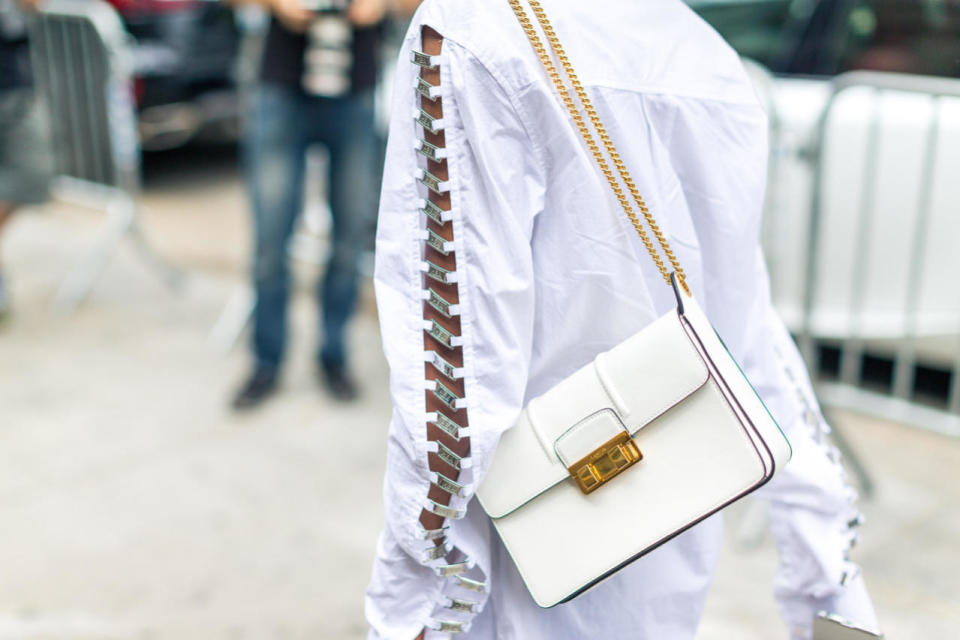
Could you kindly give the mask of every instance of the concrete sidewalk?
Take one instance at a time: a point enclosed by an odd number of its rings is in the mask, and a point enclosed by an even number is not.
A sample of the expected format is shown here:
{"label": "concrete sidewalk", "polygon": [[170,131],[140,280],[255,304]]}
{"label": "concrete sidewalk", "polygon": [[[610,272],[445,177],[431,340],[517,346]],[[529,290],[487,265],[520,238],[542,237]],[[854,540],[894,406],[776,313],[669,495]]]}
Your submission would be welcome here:
{"label": "concrete sidewalk", "polygon": [[[376,322],[370,313],[363,315],[354,331],[355,367],[364,389],[362,401],[350,406],[335,405],[319,391],[312,366],[315,309],[307,288],[298,297],[293,314],[295,342],[281,395],[261,410],[236,416],[226,406],[247,362],[242,347],[225,356],[211,347],[206,334],[241,279],[245,216],[237,184],[225,178],[217,201],[235,205],[177,213],[191,185],[155,189],[147,229],[163,251],[192,272],[182,291],[169,292],[124,247],[87,304],[71,317],[52,313],[48,303],[58,279],[91,236],[96,216],[56,206],[19,218],[5,241],[5,259],[15,286],[16,315],[0,331],[0,640],[145,639],[359,639],[364,637],[363,593],[381,520],[380,489],[390,405]],[[869,519],[855,557],[863,565],[889,638],[895,640],[954,639],[960,626],[960,442],[844,413],[840,421],[876,476],[877,498],[864,506]],[[757,549],[739,550],[731,534],[699,637],[708,640],[766,640],[785,637],[769,591],[776,556],[767,537]],[[734,531],[744,511],[738,507],[727,520]]]}

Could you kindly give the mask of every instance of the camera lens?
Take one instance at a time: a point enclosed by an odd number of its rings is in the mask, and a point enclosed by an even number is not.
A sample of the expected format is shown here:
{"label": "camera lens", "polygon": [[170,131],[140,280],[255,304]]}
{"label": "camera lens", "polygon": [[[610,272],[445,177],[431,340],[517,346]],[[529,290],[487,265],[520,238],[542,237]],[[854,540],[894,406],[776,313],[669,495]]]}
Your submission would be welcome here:
{"label": "camera lens", "polygon": [[345,16],[340,12],[322,12],[312,23],[307,33],[307,46],[304,59],[303,89],[310,94],[331,97],[343,96],[350,90],[353,61],[352,45],[353,41],[353,30]]}

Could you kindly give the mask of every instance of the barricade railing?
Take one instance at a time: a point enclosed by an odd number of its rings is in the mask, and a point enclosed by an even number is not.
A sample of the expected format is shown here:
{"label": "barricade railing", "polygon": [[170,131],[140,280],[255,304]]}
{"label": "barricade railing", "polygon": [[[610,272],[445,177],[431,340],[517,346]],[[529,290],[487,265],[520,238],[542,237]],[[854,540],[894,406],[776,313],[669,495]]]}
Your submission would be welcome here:
{"label": "barricade railing", "polygon": [[[836,382],[820,385],[820,393],[827,404],[844,405],[960,437],[960,230],[960,183],[955,176],[960,164],[960,80],[874,72],[852,72],[835,77],[825,108],[820,116],[810,156],[814,164],[813,192],[809,214],[801,322],[796,334],[803,354],[812,370],[818,369],[824,344],[837,353]],[[892,373],[879,392],[866,385],[864,363],[871,359],[892,367]],[[925,395],[919,384],[921,374],[935,379],[937,393]]]}
{"label": "barricade railing", "polygon": [[55,171],[54,194],[58,199],[105,211],[107,216],[95,245],[67,275],[57,292],[56,303],[62,308],[72,309],[86,297],[117,245],[124,236],[132,237],[142,254],[172,282],[177,280],[177,272],[158,260],[144,242],[138,224],[140,154],[138,145],[132,79],[132,54],[128,35],[116,11],[108,4],[99,0],[47,0],[29,23],[32,63],[38,91],[49,112]]}

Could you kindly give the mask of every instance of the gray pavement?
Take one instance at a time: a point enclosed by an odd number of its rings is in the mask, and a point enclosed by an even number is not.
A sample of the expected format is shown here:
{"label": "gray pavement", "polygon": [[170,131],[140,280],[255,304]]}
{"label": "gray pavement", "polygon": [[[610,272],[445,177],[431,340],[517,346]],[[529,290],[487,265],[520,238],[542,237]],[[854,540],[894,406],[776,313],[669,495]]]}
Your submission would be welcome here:
{"label": "gray pavement", "polygon": [[[312,366],[316,314],[310,294],[315,267],[299,265],[300,288],[294,310],[294,341],[281,395],[260,410],[237,416],[226,405],[247,364],[242,345],[227,355],[212,347],[207,335],[227,300],[241,285],[248,237],[245,203],[233,169],[222,164],[164,173],[147,184],[145,225],[158,250],[190,273],[181,291],[169,291],[124,245],[86,304],[72,316],[55,313],[49,304],[57,282],[94,236],[98,215],[57,204],[18,217],[4,241],[3,255],[14,288],[16,315],[0,329],[0,640],[145,639],[358,639],[364,637],[362,598],[381,517],[380,490],[389,406],[387,379],[369,290],[353,336],[356,371],[365,388],[361,402],[348,406],[334,404],[319,389]],[[869,519],[854,557],[862,564],[890,639],[952,639],[960,626],[960,442],[844,412],[837,419],[869,463],[878,485],[875,500],[863,505]],[[726,518],[731,532],[699,636],[706,640],[765,640],[785,637],[769,591],[776,557],[768,536],[752,549],[736,543],[746,510],[738,507]]]}

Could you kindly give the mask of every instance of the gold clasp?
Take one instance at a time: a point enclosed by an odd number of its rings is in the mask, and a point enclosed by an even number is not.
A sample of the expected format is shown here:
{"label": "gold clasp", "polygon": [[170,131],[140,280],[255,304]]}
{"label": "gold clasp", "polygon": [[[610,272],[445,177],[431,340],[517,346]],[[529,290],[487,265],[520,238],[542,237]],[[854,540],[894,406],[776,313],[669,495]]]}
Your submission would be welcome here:
{"label": "gold clasp", "polygon": [[642,453],[628,433],[622,432],[574,464],[568,467],[568,471],[584,494],[589,494],[643,458]]}

